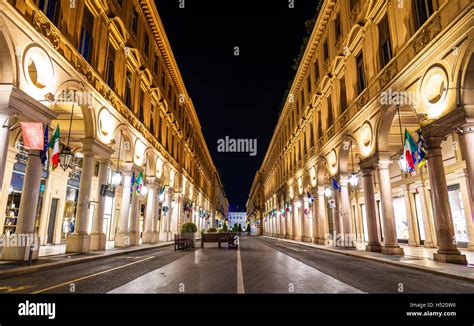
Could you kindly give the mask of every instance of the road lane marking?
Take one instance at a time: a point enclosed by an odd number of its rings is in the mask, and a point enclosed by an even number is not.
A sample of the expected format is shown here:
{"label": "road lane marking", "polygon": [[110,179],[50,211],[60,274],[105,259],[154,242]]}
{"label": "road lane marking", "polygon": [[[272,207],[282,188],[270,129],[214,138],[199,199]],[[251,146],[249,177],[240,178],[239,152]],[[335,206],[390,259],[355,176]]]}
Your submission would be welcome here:
{"label": "road lane marking", "polygon": [[242,271],[242,267],[240,251],[240,242],[239,245],[237,249],[237,293],[239,294],[243,294],[245,293],[244,289],[243,276]]}
{"label": "road lane marking", "polygon": [[36,291],[35,291],[30,294],[36,294],[44,292],[61,287],[66,286],[72,283],[76,283],[96,276],[127,267],[150,259],[155,258],[155,256],[151,256],[141,260],[130,263],[116,267],[103,271],[85,276],[59,284],[43,289]]}

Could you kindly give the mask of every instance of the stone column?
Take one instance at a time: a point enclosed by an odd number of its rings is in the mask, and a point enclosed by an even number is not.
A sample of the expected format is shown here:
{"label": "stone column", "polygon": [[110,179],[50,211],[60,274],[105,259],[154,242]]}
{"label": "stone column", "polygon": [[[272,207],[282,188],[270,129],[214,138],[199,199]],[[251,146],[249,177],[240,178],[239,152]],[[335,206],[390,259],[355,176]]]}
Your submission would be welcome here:
{"label": "stone column", "polygon": [[332,210],[333,226],[334,226],[333,237],[333,246],[343,246],[343,231],[341,203],[341,193],[339,190],[335,189],[333,192],[334,196],[335,206]]}
{"label": "stone column", "polygon": [[87,231],[89,215],[89,210],[91,195],[91,188],[92,178],[94,171],[95,163],[94,156],[94,152],[90,150],[85,150],[83,153],[83,164],[81,173],[80,186],[78,198],[74,232],[68,236],[66,246],[66,252],[68,253],[72,252],[83,253],[90,251],[91,238]]}
{"label": "stone column", "polygon": [[442,262],[462,264],[467,264],[466,256],[460,253],[454,240],[455,238],[454,229],[449,201],[446,179],[442,156],[441,143],[447,138],[443,137],[437,137],[431,136],[426,139],[426,145],[428,160],[428,166],[434,215],[437,238],[439,247],[437,253],[434,254],[434,260]]}
{"label": "stone column", "polygon": [[[41,178],[43,167],[38,150],[29,150],[28,159],[24,180],[16,228],[16,232],[8,237],[7,242],[17,240],[17,245],[3,246],[3,251],[2,260],[7,260],[26,261],[29,257],[30,246],[35,244],[32,256],[33,260],[38,257],[39,249],[39,240],[35,231],[35,219],[37,211],[38,202],[40,191]],[[24,243],[26,239],[30,243]],[[21,240],[23,243],[18,244]]]}
{"label": "stone column", "polygon": [[405,206],[407,219],[408,228],[409,236],[408,244],[411,246],[420,246],[420,241],[419,236],[417,231],[418,229],[418,222],[414,217],[412,213],[413,212],[412,207],[412,203],[410,189],[410,184],[405,184],[400,186],[403,192]]}
{"label": "stone column", "polygon": [[341,189],[340,193],[341,203],[340,210],[341,208],[342,227],[343,239],[343,247],[348,248],[355,248],[355,239],[352,227],[351,210],[349,188],[349,184],[348,175],[340,175],[340,185]]}
{"label": "stone column", "polygon": [[312,230],[312,238],[311,242],[317,244],[320,238],[319,230],[318,213],[318,207],[317,203],[318,199],[318,195],[317,191],[312,191],[313,202],[310,208],[310,209],[312,213],[312,222],[311,226]]}
{"label": "stone column", "polygon": [[130,221],[130,244],[131,246],[135,246],[139,245],[140,238],[139,221],[140,212],[139,207],[139,199],[138,195],[136,191],[136,185],[130,188],[132,193],[131,196]]}
{"label": "stone column", "polygon": [[131,171],[127,171],[123,173],[123,180],[121,204],[120,208],[119,225],[118,231],[115,237],[115,247],[126,247],[130,246],[129,220],[130,214],[130,206],[131,184]]}
{"label": "stone column", "polygon": [[380,191],[382,207],[384,240],[384,245],[382,249],[382,253],[387,254],[400,255],[404,255],[403,249],[399,246],[396,231],[396,223],[394,213],[392,197],[392,188],[389,167],[392,162],[387,157],[379,158],[378,168],[380,183]]}
{"label": "stone column", "polygon": [[110,159],[100,159],[99,162],[98,185],[97,193],[95,199],[98,203],[97,207],[94,212],[93,226],[91,236],[91,241],[90,250],[105,250],[106,246],[106,236],[103,229],[103,225],[105,208],[105,203],[106,199],[105,196],[101,196],[100,192],[101,186],[107,184],[108,174],[108,169],[110,165]]}
{"label": "stone column", "polygon": [[325,199],[324,186],[318,186],[318,198],[317,202],[318,208],[318,233],[319,235],[318,244],[327,245],[328,243],[328,227],[326,210]]}
{"label": "stone column", "polygon": [[427,192],[424,180],[422,178],[421,184],[418,188],[422,214],[421,218],[423,219],[423,223],[425,234],[424,247],[429,248],[435,248],[437,243],[435,239],[436,236],[432,218],[430,214],[429,205],[429,201],[430,199]]}
{"label": "stone column", "polygon": [[364,192],[365,206],[366,216],[368,235],[368,243],[366,247],[366,251],[375,252],[381,252],[381,248],[379,232],[377,220],[376,210],[376,206],[374,194],[374,180],[373,176],[374,168],[370,167],[371,168],[362,168],[362,176],[364,187]]}
{"label": "stone column", "polygon": [[153,221],[155,218],[154,212],[155,210],[155,191],[154,178],[148,178],[147,181],[147,187],[148,189],[145,216],[145,224],[143,236],[143,243],[154,243],[153,225]]}

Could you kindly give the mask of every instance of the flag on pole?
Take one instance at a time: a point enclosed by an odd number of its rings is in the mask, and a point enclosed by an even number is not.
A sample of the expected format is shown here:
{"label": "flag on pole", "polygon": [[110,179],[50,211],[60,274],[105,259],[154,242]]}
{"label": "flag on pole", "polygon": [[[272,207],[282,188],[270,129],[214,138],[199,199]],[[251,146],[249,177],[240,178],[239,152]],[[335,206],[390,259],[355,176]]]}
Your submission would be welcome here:
{"label": "flag on pole", "polygon": [[44,150],[44,139],[43,124],[40,122],[21,122],[20,125],[21,125],[23,142],[25,149],[30,150]]}
{"label": "flag on pole", "polygon": [[51,160],[52,164],[52,170],[54,170],[58,167],[59,163],[59,144],[60,132],[59,125],[58,125],[53,135],[49,141],[49,146],[52,150]]}
{"label": "flag on pole", "polygon": [[415,165],[416,159],[415,154],[418,150],[418,146],[415,142],[410,135],[410,134],[407,129],[405,129],[404,148],[404,157],[407,163],[410,172],[415,170]]}
{"label": "flag on pole", "polygon": [[42,164],[45,165],[48,159],[48,155],[49,139],[49,127],[50,126],[46,125],[44,127],[44,146],[42,150],[40,152],[40,156],[42,160]]}
{"label": "flag on pole", "polygon": [[159,195],[162,195],[163,194],[165,190],[165,186],[164,185],[160,188]]}
{"label": "flag on pole", "polygon": [[341,188],[335,177],[333,175],[332,179],[333,183],[333,188],[334,190],[338,190],[341,191]]}
{"label": "flag on pole", "polygon": [[424,137],[423,137],[421,129],[418,129],[417,131],[418,139],[418,143],[417,141],[418,146],[417,155],[417,166],[420,168],[426,164],[427,160],[427,154],[424,142]]}
{"label": "flag on pole", "polygon": [[141,191],[143,184],[142,179],[143,179],[141,170],[138,175],[135,184],[136,182],[136,191],[137,195],[139,195]]}
{"label": "flag on pole", "polygon": [[133,171],[131,179],[131,183],[130,185],[132,188],[133,191],[133,187],[135,183],[135,171]]}

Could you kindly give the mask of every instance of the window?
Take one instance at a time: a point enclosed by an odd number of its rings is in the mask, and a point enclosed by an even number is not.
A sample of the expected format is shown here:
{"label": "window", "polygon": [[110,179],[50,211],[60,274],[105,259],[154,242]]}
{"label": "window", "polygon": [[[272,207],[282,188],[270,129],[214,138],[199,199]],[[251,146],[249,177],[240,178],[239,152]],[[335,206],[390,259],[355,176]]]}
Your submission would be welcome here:
{"label": "window", "polygon": [[115,53],[115,49],[109,43],[108,48],[107,62],[106,73],[106,82],[113,91],[114,89],[114,71]]}
{"label": "window", "polygon": [[131,109],[131,92],[132,80],[132,76],[131,72],[127,70],[126,74],[125,85],[125,103],[128,108]]}
{"label": "window", "polygon": [[335,21],[335,32],[336,40],[338,40],[342,35],[342,28],[341,24],[340,13],[339,13],[336,18]]}
{"label": "window", "polygon": [[392,56],[391,43],[387,15],[385,15],[378,25],[379,35],[380,56],[380,60],[381,68],[385,67],[387,63],[391,60]]}
{"label": "window", "polygon": [[136,36],[138,32],[138,14],[135,8],[132,3],[131,25],[131,29]]}
{"label": "window", "polygon": [[153,136],[155,136],[155,122],[154,115],[155,117],[155,112],[154,108],[151,108],[150,119],[150,131]]}
{"label": "window", "polygon": [[433,7],[432,0],[415,0],[413,1],[413,5],[415,16],[415,27],[417,31],[428,19],[433,13]]}
{"label": "window", "polygon": [[144,123],[144,106],[145,98],[143,90],[140,90],[140,100],[138,116],[139,121],[140,121]]}
{"label": "window", "polygon": [[145,33],[144,39],[144,43],[143,47],[145,56],[148,57],[149,49],[149,36],[146,34]]}
{"label": "window", "polygon": [[358,80],[357,89],[359,95],[367,86],[366,84],[364,67],[363,56],[362,52],[357,56],[356,60],[357,70]]}
{"label": "window", "polygon": [[311,75],[309,74],[307,78],[307,89],[308,99],[311,94],[312,92],[311,85],[312,87],[311,79]]}
{"label": "window", "polygon": [[86,6],[84,9],[83,19],[80,37],[79,47],[79,51],[84,58],[90,63],[92,58],[93,40],[92,36],[93,32],[94,17],[90,11]]}
{"label": "window", "polygon": [[59,21],[60,3],[60,1],[54,0],[40,0],[39,3],[39,8],[47,17],[53,24],[57,26]]}
{"label": "window", "polygon": [[319,69],[318,60],[316,58],[314,65],[314,69],[315,79],[316,83],[319,79],[320,74]]}
{"label": "window", "polygon": [[331,127],[333,124],[333,117],[332,106],[332,102],[331,95],[329,95],[327,99],[327,105],[328,103],[327,112],[327,128]]}
{"label": "window", "polygon": [[326,39],[323,45],[323,49],[324,61],[326,61],[329,57],[329,53],[327,40]]}
{"label": "window", "polygon": [[340,99],[341,113],[345,112],[345,111],[347,108],[347,103],[346,86],[345,77],[342,77],[340,80]]}

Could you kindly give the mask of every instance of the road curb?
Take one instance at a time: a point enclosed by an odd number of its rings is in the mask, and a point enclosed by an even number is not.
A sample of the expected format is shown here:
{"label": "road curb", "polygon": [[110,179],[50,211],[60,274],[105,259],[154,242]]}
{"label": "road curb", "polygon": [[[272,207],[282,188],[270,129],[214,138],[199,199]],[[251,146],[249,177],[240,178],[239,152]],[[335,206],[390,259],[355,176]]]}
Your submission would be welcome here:
{"label": "road curb", "polygon": [[[67,260],[55,262],[48,263],[37,265],[22,267],[16,267],[9,270],[4,271],[0,271],[0,279],[5,279],[23,275],[25,275],[41,271],[50,270],[56,268],[64,267],[102,259],[112,257],[138,252],[146,250],[159,248],[173,245],[172,242],[167,242],[156,245],[144,247],[139,247],[125,250],[102,255],[93,256],[89,257],[85,257],[72,260]],[[53,256],[44,256],[47,257],[55,257]]]}
{"label": "road curb", "polygon": [[346,252],[335,249],[323,247],[319,247],[313,246],[307,243],[285,239],[266,236],[262,236],[265,238],[279,240],[289,243],[299,244],[300,245],[311,248],[343,255],[374,261],[400,267],[422,271],[427,272],[434,274],[452,278],[460,279],[465,281],[474,282],[474,277],[453,274],[446,272],[427,267],[406,264],[385,259],[378,257],[367,256],[355,254],[348,251]]}

